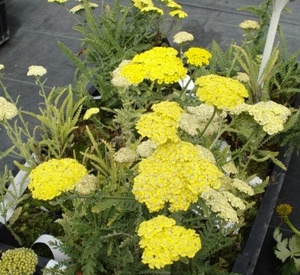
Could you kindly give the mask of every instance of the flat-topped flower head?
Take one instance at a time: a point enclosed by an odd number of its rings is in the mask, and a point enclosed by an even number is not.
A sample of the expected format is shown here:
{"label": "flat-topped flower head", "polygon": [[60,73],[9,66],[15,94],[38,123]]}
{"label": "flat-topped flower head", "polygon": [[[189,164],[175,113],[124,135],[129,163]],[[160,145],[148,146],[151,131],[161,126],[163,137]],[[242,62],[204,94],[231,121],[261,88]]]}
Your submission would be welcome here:
{"label": "flat-topped flower head", "polygon": [[18,110],[16,106],[12,103],[7,101],[4,97],[0,97],[0,122],[4,120],[8,120],[13,118],[14,117],[18,114]]}
{"label": "flat-topped flower head", "polygon": [[167,265],[169,265],[183,257],[193,258],[195,255],[202,247],[200,236],[192,229],[187,229],[181,226],[176,225],[175,220],[162,215],[160,215],[150,220],[140,223],[138,230],[138,234],[141,238],[139,244],[142,249],[143,247],[142,262],[147,265],[152,269],[160,269]]}
{"label": "flat-topped flower head", "polygon": [[[164,15],[164,10],[168,11],[170,16],[174,17],[183,18],[187,17],[187,13],[185,13],[182,9],[181,5],[172,0],[162,0],[158,1],[146,0],[132,0],[134,6],[139,9],[142,13],[154,12],[160,15]],[[154,2],[158,3],[157,4],[156,6],[153,2]]]}
{"label": "flat-topped flower head", "polygon": [[72,190],[76,185],[87,173],[87,169],[83,165],[79,163],[75,160],[70,158],[66,158],[62,159],[52,159],[39,165],[34,169],[30,172],[29,177],[30,181],[28,187],[32,194],[32,197],[39,200],[50,200],[60,195],[61,193]]}
{"label": "flat-topped flower head", "polygon": [[166,143],[168,141],[178,141],[179,139],[177,132],[181,115],[183,112],[182,108],[175,102],[164,101],[152,106],[153,113],[147,113],[142,115],[137,123],[136,128],[139,134],[143,137],[148,137],[152,142],[160,144]]}
{"label": "flat-topped flower head", "polygon": [[3,70],[4,69],[4,65],[2,64],[0,64],[0,70]]}
{"label": "flat-topped flower head", "polygon": [[78,194],[85,196],[89,195],[95,191],[97,187],[98,180],[96,176],[91,174],[87,174],[76,184],[75,189]]}
{"label": "flat-topped flower head", "polygon": [[[198,106],[191,106],[187,107],[187,112],[183,113],[178,127],[187,133],[192,136],[195,136],[200,133],[205,129],[204,136],[209,136],[218,131],[223,123],[227,114],[226,112],[216,113],[211,121],[214,110],[214,106],[209,106],[205,104],[202,104]],[[209,125],[207,125],[209,121]]]}
{"label": "flat-topped flower head", "polygon": [[177,82],[186,76],[187,70],[179,57],[177,57],[178,51],[171,47],[155,47],[150,50],[144,52],[135,56],[130,64],[124,65],[121,69],[121,76],[126,77],[131,84],[137,84],[141,83],[144,79],[148,79],[154,82],[155,81],[159,84],[172,84]]}
{"label": "flat-topped flower head", "polygon": [[225,196],[220,192],[211,188],[210,188],[206,190],[201,194],[201,197],[210,208],[212,212],[217,213],[220,218],[226,221],[234,223],[238,223],[239,219],[236,211],[228,200],[226,196],[225,194]]}
{"label": "flat-topped flower head", "polygon": [[203,158],[197,147],[190,143],[182,141],[176,142],[169,142],[158,146],[154,152],[147,158],[142,160],[139,164],[139,175],[134,178],[134,185],[132,191],[138,201],[145,204],[150,212],[155,212],[161,210],[167,202],[170,206],[169,209],[171,212],[182,211],[186,211],[189,207],[191,203],[197,202],[200,193],[209,187],[216,188],[220,187],[222,174],[212,162]]}
{"label": "flat-topped flower head", "polygon": [[194,40],[194,36],[191,34],[185,31],[180,31],[182,32],[179,32],[175,35],[173,37],[173,42],[179,45],[185,43],[189,42]]}
{"label": "flat-topped flower head", "polygon": [[27,76],[33,76],[40,77],[46,74],[47,72],[47,71],[43,66],[39,66],[33,65],[28,68]]}
{"label": "flat-topped flower head", "polygon": [[187,59],[187,63],[198,67],[208,65],[210,60],[212,56],[210,52],[207,50],[203,48],[195,47],[191,47],[184,53],[184,57]]}
{"label": "flat-topped flower head", "polygon": [[239,27],[243,30],[256,30],[260,29],[260,26],[258,22],[253,20],[247,20],[243,21],[242,23],[240,23]]}
{"label": "flat-topped flower head", "polygon": [[288,118],[291,114],[291,111],[286,107],[273,101],[269,101],[265,102],[259,102],[253,105],[249,105],[247,110],[249,114],[253,116],[254,120],[260,125],[262,126],[264,131],[271,135],[278,133],[284,129],[284,125]]}
{"label": "flat-topped flower head", "polygon": [[199,99],[204,102],[208,105],[212,105],[222,110],[231,110],[236,106],[243,103],[244,99],[248,97],[248,91],[242,83],[237,80],[227,77],[226,77],[213,74],[209,75],[198,77],[195,83],[198,87],[196,94]]}

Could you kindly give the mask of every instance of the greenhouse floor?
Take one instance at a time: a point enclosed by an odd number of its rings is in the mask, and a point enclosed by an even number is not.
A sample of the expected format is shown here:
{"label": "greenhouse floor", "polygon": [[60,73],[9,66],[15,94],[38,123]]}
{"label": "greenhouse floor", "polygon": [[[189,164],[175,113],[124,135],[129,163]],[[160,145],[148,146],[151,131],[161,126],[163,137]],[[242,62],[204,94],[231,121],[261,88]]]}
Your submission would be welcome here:
{"label": "greenhouse floor", "polygon": [[[57,46],[57,41],[63,42],[75,53],[81,50],[80,34],[71,29],[76,23],[73,16],[61,5],[50,3],[46,0],[8,0],[0,2],[6,7],[7,21],[11,38],[0,46],[0,64],[5,65],[3,80],[7,90],[13,99],[18,99],[18,104],[24,110],[36,112],[39,108],[40,98],[38,94],[39,88],[35,83],[35,79],[27,76],[28,67],[32,65],[41,65],[47,69],[47,79],[46,86],[49,91],[52,86],[65,86],[73,81],[75,67]],[[222,48],[226,48],[233,41],[239,42],[242,38],[242,32],[237,25],[246,19],[255,19],[246,12],[237,9],[249,5],[249,0],[237,0],[233,1],[223,0],[182,0],[178,1],[189,15],[188,19],[184,21],[182,28],[193,34],[195,38],[193,45],[203,47],[209,46],[212,40],[216,40]],[[279,198],[280,202],[288,202],[294,207],[295,211],[291,218],[300,229],[300,213],[299,199],[294,196],[298,194],[298,186],[300,179],[300,157],[294,152]],[[283,13],[280,22],[287,41],[288,50],[292,53],[300,48],[300,9],[299,0],[288,3],[291,13]],[[274,216],[266,237],[270,237],[264,246],[254,274],[271,275],[276,274],[272,270],[274,261],[278,261],[273,255],[272,248],[274,244],[272,240],[272,231],[279,222]],[[7,149],[11,145],[3,130],[0,129],[0,151]],[[12,158],[6,158],[5,162],[0,160],[0,172],[3,172],[5,164],[13,170]],[[261,0],[252,0],[250,5],[256,5],[262,2]],[[76,4],[72,1],[65,5],[71,7]],[[114,2],[106,0],[106,4]],[[1,89],[0,96],[4,96]],[[121,4],[127,2],[123,0]]]}

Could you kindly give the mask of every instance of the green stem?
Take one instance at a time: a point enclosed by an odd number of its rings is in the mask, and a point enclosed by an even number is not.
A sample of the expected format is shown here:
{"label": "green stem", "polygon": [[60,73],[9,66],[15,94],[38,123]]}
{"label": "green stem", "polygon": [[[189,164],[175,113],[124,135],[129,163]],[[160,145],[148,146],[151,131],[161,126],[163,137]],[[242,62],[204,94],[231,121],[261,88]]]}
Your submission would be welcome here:
{"label": "green stem", "polygon": [[200,135],[200,137],[202,137],[213,120],[215,116],[217,111],[217,107],[215,106],[214,105],[214,109],[212,114],[204,129],[202,131]]}
{"label": "green stem", "polygon": [[289,227],[296,235],[300,236],[300,231],[297,230],[293,225],[289,219],[287,215],[286,217],[285,215],[284,220]]}

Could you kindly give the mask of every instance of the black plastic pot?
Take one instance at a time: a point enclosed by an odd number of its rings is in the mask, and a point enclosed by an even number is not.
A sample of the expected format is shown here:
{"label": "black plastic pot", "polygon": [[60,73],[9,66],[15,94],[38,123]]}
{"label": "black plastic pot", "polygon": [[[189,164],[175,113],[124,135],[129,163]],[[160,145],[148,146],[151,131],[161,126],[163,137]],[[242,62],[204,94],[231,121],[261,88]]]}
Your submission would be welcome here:
{"label": "black plastic pot", "polygon": [[7,21],[6,8],[5,2],[4,0],[0,0],[0,45],[7,41],[9,38],[9,30]]}

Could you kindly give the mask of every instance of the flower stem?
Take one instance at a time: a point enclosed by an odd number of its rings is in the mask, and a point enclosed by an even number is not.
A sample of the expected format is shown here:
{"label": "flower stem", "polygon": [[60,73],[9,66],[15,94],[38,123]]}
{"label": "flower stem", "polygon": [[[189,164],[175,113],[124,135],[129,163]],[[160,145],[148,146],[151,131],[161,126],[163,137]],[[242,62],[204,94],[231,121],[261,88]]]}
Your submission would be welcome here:
{"label": "flower stem", "polygon": [[288,217],[289,216],[285,216],[284,219],[285,222],[288,226],[296,235],[300,236],[300,231],[295,228]]}

